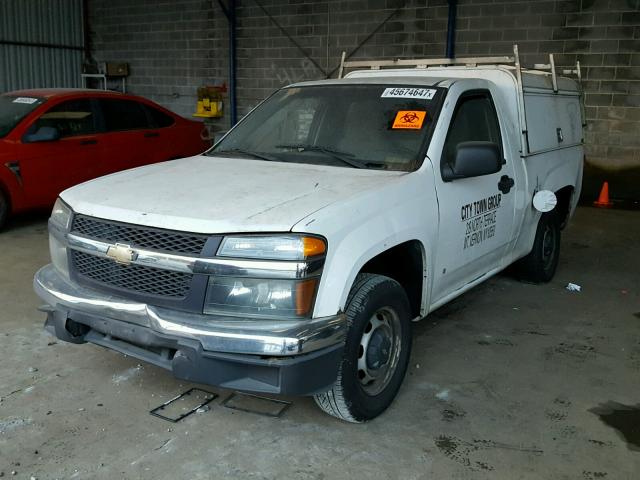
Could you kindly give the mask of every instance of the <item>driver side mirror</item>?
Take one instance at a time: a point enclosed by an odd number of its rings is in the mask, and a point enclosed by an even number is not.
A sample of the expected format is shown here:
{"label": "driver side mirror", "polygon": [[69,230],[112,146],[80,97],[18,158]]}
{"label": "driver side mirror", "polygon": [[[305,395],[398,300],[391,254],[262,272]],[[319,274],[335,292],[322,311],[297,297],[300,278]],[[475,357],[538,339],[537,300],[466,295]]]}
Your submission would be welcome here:
{"label": "driver side mirror", "polygon": [[22,139],[24,143],[48,142],[60,140],[61,134],[58,128],[49,126],[41,126],[36,132],[32,133],[28,133],[24,135]]}
{"label": "driver side mirror", "polygon": [[483,141],[471,141],[469,142],[462,142],[456,145],[453,163],[445,163],[442,168],[442,177],[445,182],[463,178],[475,177],[495,173],[500,171],[504,162],[501,153],[498,143]]}

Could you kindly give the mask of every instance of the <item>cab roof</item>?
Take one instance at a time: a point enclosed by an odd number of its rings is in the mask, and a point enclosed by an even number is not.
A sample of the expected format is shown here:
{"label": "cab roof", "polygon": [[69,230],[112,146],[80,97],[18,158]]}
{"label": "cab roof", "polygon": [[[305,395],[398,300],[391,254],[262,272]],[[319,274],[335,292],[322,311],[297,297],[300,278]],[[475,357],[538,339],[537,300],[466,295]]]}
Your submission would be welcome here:
{"label": "cab roof", "polygon": [[116,96],[123,95],[122,93],[102,90],[77,88],[49,88],[45,89],[27,89],[7,92],[2,95],[34,97],[50,99],[48,98],[72,95],[83,95],[81,94],[94,95],[98,94],[103,95],[112,95]]}

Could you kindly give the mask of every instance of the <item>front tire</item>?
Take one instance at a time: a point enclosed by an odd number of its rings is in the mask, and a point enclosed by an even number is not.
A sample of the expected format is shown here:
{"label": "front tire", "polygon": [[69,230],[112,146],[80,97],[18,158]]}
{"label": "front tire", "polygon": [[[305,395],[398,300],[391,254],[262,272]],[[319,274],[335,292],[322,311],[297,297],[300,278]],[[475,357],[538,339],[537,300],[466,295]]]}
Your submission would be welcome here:
{"label": "front tire", "polygon": [[400,284],[394,280],[385,276],[370,274],[359,274],[348,296],[346,312],[348,329],[345,347],[336,382],[330,390],[314,396],[316,404],[325,412],[340,419],[355,423],[365,422],[378,416],[391,404],[399,389],[406,372],[411,350],[411,316],[409,303],[406,293]]}
{"label": "front tire", "polygon": [[561,234],[560,225],[557,216],[553,211],[542,215],[538,224],[532,250],[528,255],[517,262],[518,273],[521,279],[535,283],[548,283],[554,276],[559,262],[560,240]]}
{"label": "front tire", "polygon": [[9,215],[9,203],[7,198],[0,188],[0,232],[5,225]]}

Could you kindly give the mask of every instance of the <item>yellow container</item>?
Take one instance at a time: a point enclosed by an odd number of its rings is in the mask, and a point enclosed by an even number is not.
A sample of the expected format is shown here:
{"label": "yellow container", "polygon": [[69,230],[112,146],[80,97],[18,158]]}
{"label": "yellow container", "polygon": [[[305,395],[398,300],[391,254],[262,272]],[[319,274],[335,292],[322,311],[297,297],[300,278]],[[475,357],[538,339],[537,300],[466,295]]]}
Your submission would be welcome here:
{"label": "yellow container", "polygon": [[198,98],[196,111],[193,115],[194,117],[213,118],[218,118],[223,116],[224,112],[224,104],[222,94],[226,90],[226,86],[219,87],[217,86],[206,86],[198,88]]}

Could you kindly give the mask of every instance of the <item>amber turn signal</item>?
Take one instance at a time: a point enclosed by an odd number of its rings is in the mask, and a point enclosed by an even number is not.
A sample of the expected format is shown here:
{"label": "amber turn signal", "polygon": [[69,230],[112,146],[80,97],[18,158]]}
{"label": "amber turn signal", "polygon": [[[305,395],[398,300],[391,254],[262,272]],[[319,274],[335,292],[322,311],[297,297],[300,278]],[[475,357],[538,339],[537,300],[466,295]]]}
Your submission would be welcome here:
{"label": "amber turn signal", "polygon": [[303,245],[303,253],[305,258],[313,257],[324,254],[326,251],[326,246],[325,242],[321,239],[314,237],[302,237]]}
{"label": "amber turn signal", "polygon": [[299,281],[296,286],[296,315],[301,316],[308,316],[313,305],[318,279],[314,278],[309,280]]}

